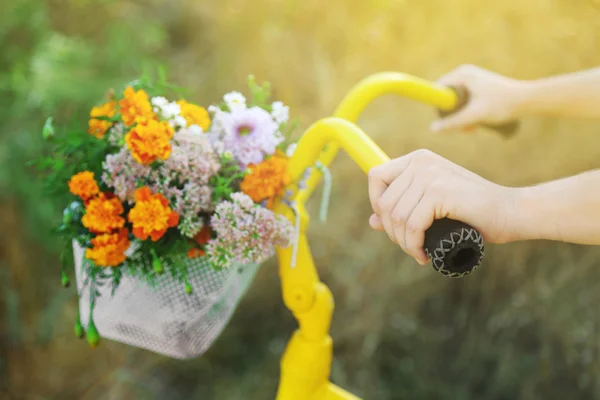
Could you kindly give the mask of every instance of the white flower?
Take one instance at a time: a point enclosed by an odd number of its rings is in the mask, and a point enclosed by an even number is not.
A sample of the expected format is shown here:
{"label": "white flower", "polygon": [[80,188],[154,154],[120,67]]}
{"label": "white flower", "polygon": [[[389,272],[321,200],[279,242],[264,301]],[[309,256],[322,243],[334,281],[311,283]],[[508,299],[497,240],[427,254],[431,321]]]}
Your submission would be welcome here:
{"label": "white flower", "polygon": [[274,119],[278,124],[282,124],[286,123],[289,119],[289,107],[284,105],[281,101],[277,101],[272,103],[272,110],[271,114]]}
{"label": "white flower", "polygon": [[194,124],[187,127],[187,131],[191,134],[194,134],[199,135],[203,133],[203,129],[198,125],[196,124]]}
{"label": "white flower", "polygon": [[[181,144],[185,144],[184,143],[197,145],[201,147],[205,153],[212,152],[214,151],[209,139],[206,135],[190,132],[189,128],[178,131],[174,135],[174,139]],[[196,125],[192,125],[198,127],[201,131],[201,128]]]}
{"label": "white flower", "polygon": [[213,134],[215,133],[208,133],[204,135],[209,139],[212,147],[217,154],[222,155],[224,154],[225,150],[224,144],[222,140],[220,139],[219,135]]}
{"label": "white flower", "polygon": [[210,131],[218,135],[222,134],[224,130],[225,121],[230,114],[221,110],[214,106],[209,106],[208,111],[213,115],[211,124]]}
{"label": "white flower", "polygon": [[[152,97],[151,101],[153,108],[154,112],[160,116],[161,118],[170,122],[171,126],[176,127],[180,126],[185,127],[186,125],[185,123],[181,124],[181,120],[185,121],[182,116],[180,118],[181,109],[179,105],[175,102],[169,102],[166,98],[161,96]],[[173,121],[177,118],[177,121]]]}
{"label": "white flower", "polygon": [[228,107],[231,112],[242,109],[246,109],[246,99],[241,93],[236,91],[232,91],[232,92],[225,94],[223,98]]}
{"label": "white flower", "polygon": [[162,117],[168,120],[174,119],[176,117],[180,115],[181,111],[181,109],[179,105],[174,102],[172,102],[165,105],[161,107],[161,113]]}
{"label": "white flower", "polygon": [[151,99],[151,103],[154,107],[159,108],[160,108],[168,104],[170,102],[164,97],[160,96],[156,96]]}
{"label": "white flower", "polygon": [[187,124],[187,122],[184,117],[178,115],[169,121],[169,124],[175,129],[182,129],[186,128]]}
{"label": "white flower", "polygon": [[292,143],[287,147],[286,152],[287,157],[292,157],[296,149],[297,145],[296,143]]}

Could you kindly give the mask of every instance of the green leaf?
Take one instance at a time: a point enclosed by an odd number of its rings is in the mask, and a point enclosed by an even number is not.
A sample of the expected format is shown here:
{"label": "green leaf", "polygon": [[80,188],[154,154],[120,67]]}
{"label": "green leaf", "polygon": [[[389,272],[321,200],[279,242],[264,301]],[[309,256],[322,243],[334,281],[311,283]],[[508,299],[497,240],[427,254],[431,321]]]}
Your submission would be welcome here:
{"label": "green leaf", "polygon": [[55,136],[55,129],[53,125],[53,119],[54,118],[51,117],[47,118],[42,131],[42,135],[45,140],[50,140],[54,138]]}

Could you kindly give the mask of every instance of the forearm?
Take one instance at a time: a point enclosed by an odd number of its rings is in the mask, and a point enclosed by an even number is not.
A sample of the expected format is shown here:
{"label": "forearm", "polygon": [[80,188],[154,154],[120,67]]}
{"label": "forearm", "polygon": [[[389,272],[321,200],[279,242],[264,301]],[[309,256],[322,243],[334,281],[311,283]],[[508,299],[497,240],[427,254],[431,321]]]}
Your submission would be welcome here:
{"label": "forearm", "polygon": [[533,240],[537,239],[554,240],[581,244],[600,245],[600,170],[594,170],[575,176],[525,188],[515,189],[515,193],[512,216],[509,224],[514,240]]}
{"label": "forearm", "polygon": [[600,118],[600,67],[595,69],[529,81],[521,81],[515,100],[517,102],[516,113],[518,117],[535,115],[557,117],[590,118]]}

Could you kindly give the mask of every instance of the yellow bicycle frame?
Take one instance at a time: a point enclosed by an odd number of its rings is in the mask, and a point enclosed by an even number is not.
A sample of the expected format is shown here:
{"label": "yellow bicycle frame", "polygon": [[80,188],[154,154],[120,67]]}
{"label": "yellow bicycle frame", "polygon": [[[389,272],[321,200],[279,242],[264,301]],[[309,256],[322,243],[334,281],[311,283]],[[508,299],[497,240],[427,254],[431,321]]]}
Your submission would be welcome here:
{"label": "yellow bicycle frame", "polygon": [[[320,281],[309,247],[306,235],[309,218],[304,206],[323,176],[314,168],[303,189],[297,191],[294,199],[300,219],[300,229],[295,264],[292,263],[293,248],[278,249],[277,254],[284,303],[298,321],[299,326],[288,344],[281,361],[281,374],[276,400],[360,400],[355,396],[329,382],[333,349],[333,343],[329,332],[334,306],[333,297],[328,287]],[[458,99],[453,90],[409,75],[389,72],[375,74],[358,83],[343,100],[332,117],[321,119],[311,126],[300,139],[295,152],[290,161],[290,167],[293,182],[297,182],[307,169],[315,165],[318,160],[325,166],[329,166],[340,148],[344,149],[366,174],[372,168],[389,160],[388,156],[354,123],[366,106],[376,98],[386,94],[395,94],[432,105],[443,111],[450,111],[456,107]],[[284,202],[276,205],[277,212],[295,222],[296,214]]]}

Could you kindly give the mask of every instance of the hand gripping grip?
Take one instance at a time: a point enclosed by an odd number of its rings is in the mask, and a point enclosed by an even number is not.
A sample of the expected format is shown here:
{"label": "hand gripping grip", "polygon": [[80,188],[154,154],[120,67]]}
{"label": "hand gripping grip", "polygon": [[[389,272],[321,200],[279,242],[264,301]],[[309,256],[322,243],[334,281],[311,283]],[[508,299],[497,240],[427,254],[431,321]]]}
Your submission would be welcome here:
{"label": "hand gripping grip", "polygon": [[[449,277],[458,278],[468,275],[479,267],[483,259],[484,251],[483,238],[480,233],[472,227],[462,222],[444,218],[435,221],[425,235],[425,252],[431,261],[435,269],[442,274]],[[449,86],[456,96],[456,105],[452,111],[439,111],[441,116],[453,114],[466,106],[470,99],[470,94],[465,86]],[[519,130],[520,122],[516,120],[497,125],[483,124],[486,128],[492,129],[506,138],[513,136]]]}
{"label": "hand gripping grip", "polygon": [[[451,111],[445,111],[439,110],[439,116],[444,117],[456,113],[465,107],[470,100],[470,93],[466,87],[461,85],[447,87],[456,94],[456,105]],[[495,131],[506,138],[510,138],[517,132],[520,127],[520,120],[513,120],[499,124],[482,124],[482,126]]]}
{"label": "hand gripping grip", "polygon": [[[441,86],[420,78],[406,74],[394,72],[382,72],[369,76],[354,86],[341,102],[333,116],[353,122],[357,120],[366,106],[376,98],[386,94],[394,94],[434,106],[439,110],[441,115],[448,115],[462,109],[469,101],[470,94],[464,86],[449,87]],[[470,274],[480,265],[484,255],[484,247],[482,235],[469,225],[450,219],[441,219],[435,221],[427,231],[425,237],[424,250],[432,262],[434,269],[448,277],[462,277]],[[339,141],[345,141],[347,150],[355,145],[359,154],[372,146],[365,146],[369,139],[365,137],[346,136],[352,130],[348,130],[338,137]],[[501,125],[486,125],[486,127],[493,129],[507,138],[516,132],[520,123],[516,121]],[[329,165],[340,147],[335,140],[330,140],[334,143],[321,153],[320,160],[323,165]],[[319,178],[315,176],[309,180],[308,189],[302,196],[301,200],[306,200],[316,185]],[[367,163],[362,167],[366,172],[372,167],[388,160],[385,155],[376,158],[373,154],[373,159],[381,158],[378,162]]]}
{"label": "hand gripping grip", "polygon": [[[435,221],[426,233],[424,248],[427,255],[432,262],[434,269],[448,277],[462,277],[470,274],[480,265],[484,255],[484,245],[482,235],[476,230],[470,226],[461,222],[446,218]],[[453,110],[439,112],[441,116],[449,115],[458,111],[465,107],[470,99],[470,94],[465,86],[451,86],[450,89],[456,94],[456,104]],[[496,125],[484,124],[484,126],[497,132],[506,138],[513,136],[519,130],[520,122],[516,120]]]}
{"label": "hand gripping grip", "polygon": [[[337,117],[322,118],[307,129],[298,142],[297,147],[290,161],[290,174],[293,181],[298,181],[309,167],[316,161],[323,148],[333,143],[345,150],[348,154],[366,174],[373,168],[391,160],[372,139],[354,123]],[[449,219],[440,219],[434,221],[431,227],[426,231],[424,248],[433,265],[434,269],[448,277],[460,277],[468,275],[480,265],[484,252],[483,240],[481,234],[471,227],[461,222]],[[299,192],[294,199],[300,216],[305,215],[304,206],[306,198],[301,195],[313,185],[317,180],[308,182],[305,189]],[[288,211],[285,205],[281,202],[278,211],[294,218]]]}

